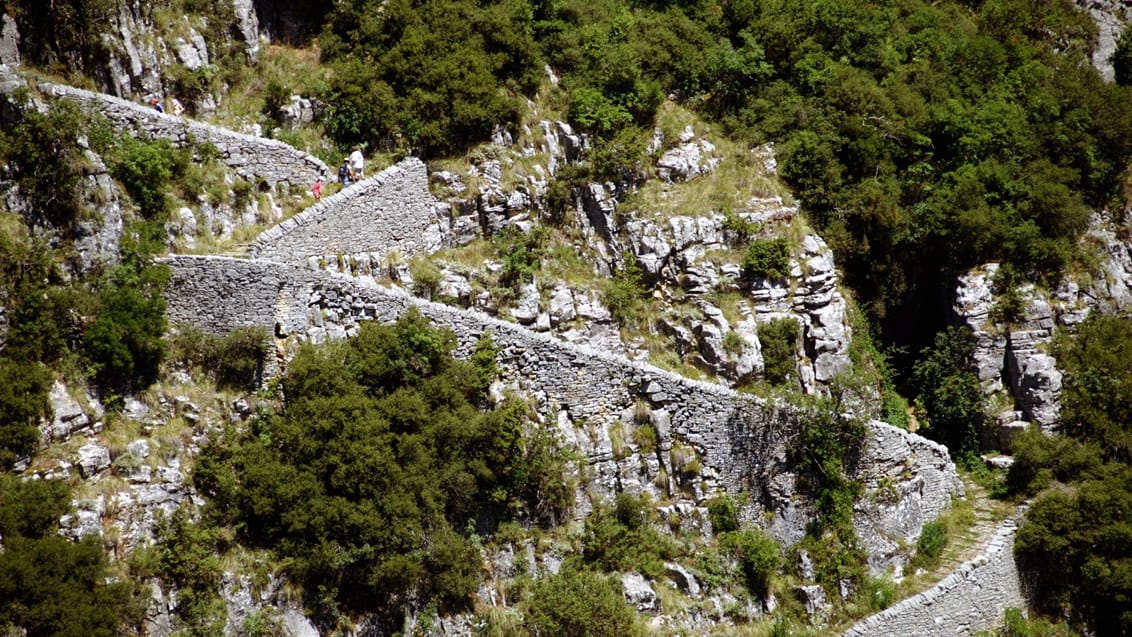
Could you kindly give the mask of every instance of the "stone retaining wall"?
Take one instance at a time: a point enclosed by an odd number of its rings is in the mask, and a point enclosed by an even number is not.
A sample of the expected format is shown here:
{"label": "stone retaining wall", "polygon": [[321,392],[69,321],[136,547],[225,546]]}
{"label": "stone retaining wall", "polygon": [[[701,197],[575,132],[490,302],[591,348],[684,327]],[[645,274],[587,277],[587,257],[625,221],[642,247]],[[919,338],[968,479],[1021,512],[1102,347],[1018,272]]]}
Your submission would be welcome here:
{"label": "stone retaining wall", "polygon": [[373,177],[360,181],[262,233],[255,241],[251,250],[252,257],[292,264],[305,264],[309,258],[366,253],[381,256],[396,252],[403,257],[435,251],[444,246],[448,232],[447,207],[429,193],[427,167],[418,158],[408,158]]}
{"label": "stone retaining wall", "polygon": [[886,637],[971,635],[1000,625],[1006,609],[1012,607],[1024,609],[1029,607],[1022,591],[1013,553],[1018,516],[1003,524],[979,556],[961,566],[931,589],[907,599],[859,623],[844,633],[842,637]]}
{"label": "stone retaining wall", "polygon": [[43,93],[54,97],[72,100],[106,117],[115,127],[132,130],[143,137],[169,139],[178,145],[211,142],[221,151],[223,161],[247,180],[262,179],[273,187],[282,184],[297,190],[308,190],[319,175],[329,176],[328,167],[319,159],[279,141],[238,133],[188,118],[158,112],[151,107],[112,96],[58,84],[40,82],[38,86]]}
{"label": "stone retaining wall", "polygon": [[[170,323],[190,323],[220,335],[238,326],[261,325],[270,328],[279,340],[295,337],[317,341],[354,335],[361,320],[393,321],[414,305],[423,315],[456,333],[459,354],[465,354],[489,330],[501,351],[499,363],[509,385],[533,397],[569,443],[589,460],[589,486],[606,493],[624,490],[702,501],[718,490],[751,492],[754,515],[767,514],[771,533],[787,544],[797,541],[814,514],[806,499],[798,497],[787,451],[803,414],[793,407],[734,392],[724,386],[693,380],[584,346],[570,344],[482,314],[430,302],[341,275],[281,264],[225,258],[176,256],[168,259],[174,275],[167,296]],[[915,541],[923,524],[939,515],[962,488],[944,447],[876,421],[870,424],[871,435],[858,472],[872,496],[862,497],[857,517],[858,532],[880,566],[893,556],[901,542]],[[657,450],[640,453],[633,442],[634,411],[641,402],[648,406],[660,440]],[[696,458],[698,467],[689,462],[677,465],[679,455]],[[629,451],[619,451],[615,438]]]}

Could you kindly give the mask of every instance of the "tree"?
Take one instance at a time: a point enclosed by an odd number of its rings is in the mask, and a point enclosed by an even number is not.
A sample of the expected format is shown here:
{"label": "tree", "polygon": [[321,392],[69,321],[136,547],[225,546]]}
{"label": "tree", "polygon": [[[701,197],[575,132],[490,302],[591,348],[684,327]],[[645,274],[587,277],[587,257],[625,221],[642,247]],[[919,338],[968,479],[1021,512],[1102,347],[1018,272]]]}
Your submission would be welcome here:
{"label": "tree", "polygon": [[1065,431],[1079,440],[1098,443],[1106,458],[1132,463],[1132,371],[1126,362],[1132,358],[1132,320],[1117,317],[1094,314],[1081,324],[1075,338],[1061,333],[1055,343],[1055,355],[1065,374],[1061,402],[1061,415]]}
{"label": "tree", "polygon": [[436,328],[413,309],[392,325],[363,322],[356,337],[344,342],[302,349],[292,361],[283,380],[284,408],[238,437],[234,432],[205,449],[194,473],[194,485],[210,497],[209,516],[214,523],[235,525],[245,543],[274,550],[287,564],[288,575],[319,594],[320,610],[364,610],[382,615],[393,625],[403,605],[423,606],[434,601],[443,612],[467,609],[478,581],[478,554],[470,536],[469,520],[504,520],[519,512],[534,520],[555,519],[567,509],[572,492],[562,488],[565,460],[550,437],[534,434],[528,406],[516,401],[488,404],[487,389],[494,376],[496,349],[487,336],[476,345],[469,361],[453,359],[455,336],[449,331]]}
{"label": "tree", "polygon": [[925,432],[928,436],[946,445],[953,456],[960,459],[978,452],[985,418],[982,405],[982,393],[976,376],[970,369],[973,360],[974,344],[969,329],[952,327],[936,335],[933,347],[922,353],[921,358],[913,367],[913,377],[918,394],[917,408],[926,425]]}
{"label": "tree", "polygon": [[99,540],[93,536],[76,543],[58,535],[58,518],[69,509],[70,491],[64,483],[57,481],[24,481],[14,476],[0,475],[0,534],[3,538],[4,550],[0,552],[0,630],[32,637],[116,637],[127,627],[138,629],[144,617],[141,606],[133,596],[133,585],[127,581],[108,582],[107,559]]}

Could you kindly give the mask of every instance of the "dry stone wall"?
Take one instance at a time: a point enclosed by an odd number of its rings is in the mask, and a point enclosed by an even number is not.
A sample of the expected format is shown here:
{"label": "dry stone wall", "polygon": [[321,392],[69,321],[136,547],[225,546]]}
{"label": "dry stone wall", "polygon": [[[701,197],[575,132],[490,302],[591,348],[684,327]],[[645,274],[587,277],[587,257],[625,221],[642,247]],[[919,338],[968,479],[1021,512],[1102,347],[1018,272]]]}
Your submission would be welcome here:
{"label": "dry stone wall", "polygon": [[256,239],[251,250],[252,257],[292,264],[306,264],[313,258],[318,268],[318,261],[361,253],[379,261],[394,251],[402,257],[439,250],[444,245],[448,234],[448,207],[431,195],[428,188],[428,177],[426,165],[417,158],[408,158],[371,178],[360,181],[264,232]]}
{"label": "dry stone wall", "polygon": [[187,118],[157,112],[153,108],[108,95],[84,90],[64,85],[42,82],[38,85],[41,91],[56,98],[72,100],[104,116],[117,127],[134,131],[142,137],[169,139],[179,145],[210,142],[221,151],[223,161],[243,177],[250,180],[262,179],[273,187],[283,184],[289,187],[304,190],[310,187],[318,176],[328,174],[328,168],[321,160],[279,141],[242,134]]}
{"label": "dry stone wall", "polygon": [[927,637],[936,636],[972,635],[999,625],[1006,609],[1012,607],[1025,609],[1028,605],[1023,593],[1013,555],[1013,548],[1016,531],[1016,520],[1009,520],[999,530],[978,557],[965,563],[934,587],[862,621],[843,634],[843,637],[904,637],[912,635]]}
{"label": "dry stone wall", "polygon": [[[605,493],[624,490],[703,500],[718,490],[751,492],[754,515],[769,514],[771,532],[787,544],[800,539],[813,512],[797,492],[787,452],[802,414],[795,408],[735,392],[723,386],[693,380],[584,346],[570,344],[476,312],[429,302],[342,275],[281,264],[216,257],[177,257],[168,259],[174,277],[167,295],[170,322],[190,323],[219,335],[239,326],[260,325],[271,328],[279,343],[291,337],[319,341],[353,335],[362,320],[394,321],[414,305],[425,316],[456,333],[459,353],[466,353],[488,331],[501,349],[500,362],[508,384],[538,400],[541,412],[589,462],[589,487]],[[857,529],[879,568],[895,555],[901,542],[914,541],[923,523],[937,517],[962,488],[945,448],[877,421],[870,424],[872,435],[858,470],[868,489],[885,495],[861,498]],[[633,413],[639,402],[647,405],[661,442],[655,453],[639,453],[630,441],[627,453],[612,440],[632,441]],[[676,463],[676,457],[697,460],[693,462]],[[580,513],[585,513],[585,499],[579,499]]]}

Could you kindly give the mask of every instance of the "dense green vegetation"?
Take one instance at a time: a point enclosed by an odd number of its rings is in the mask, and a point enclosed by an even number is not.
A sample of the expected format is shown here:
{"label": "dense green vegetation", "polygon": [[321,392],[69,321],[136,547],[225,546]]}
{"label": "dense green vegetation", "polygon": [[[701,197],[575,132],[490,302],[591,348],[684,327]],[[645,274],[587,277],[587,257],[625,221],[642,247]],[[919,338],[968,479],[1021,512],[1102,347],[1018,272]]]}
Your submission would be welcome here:
{"label": "dense green vegetation", "polygon": [[593,637],[631,637],[642,634],[634,612],[623,600],[620,583],[615,580],[596,573],[565,568],[559,573],[540,578],[532,590],[524,620],[525,627],[532,635],[540,637],[571,637],[581,635]]}
{"label": "dense green vegetation", "polygon": [[23,481],[15,476],[0,474],[0,535],[3,539],[3,549],[0,553],[0,630],[7,634],[24,634],[32,636],[79,637],[111,637],[124,634],[138,634],[144,619],[140,600],[135,600],[133,583],[126,581],[108,582],[107,558],[98,539],[91,536],[77,543],[58,535],[58,519],[69,510],[70,490],[62,481]]}
{"label": "dense green vegetation", "polygon": [[267,355],[270,336],[266,329],[258,327],[238,328],[221,337],[205,333],[192,326],[181,325],[170,344],[170,359],[188,368],[209,375],[219,388],[241,391],[253,391],[262,385],[264,361]]}
{"label": "dense green vegetation", "polygon": [[913,378],[920,392],[916,405],[917,414],[924,426],[921,433],[946,445],[956,460],[968,464],[976,462],[985,420],[982,391],[976,375],[970,370],[975,344],[969,329],[952,328],[936,335],[933,347],[925,351],[913,370]]}
{"label": "dense green vegetation", "polygon": [[1066,373],[1061,406],[1065,436],[1048,437],[1034,430],[1019,438],[1014,445],[1015,461],[1007,477],[1010,490],[1021,495],[1038,494],[1017,534],[1015,550],[1018,565],[1031,584],[1030,595],[1037,608],[1055,619],[1064,619],[1092,634],[1124,634],[1132,627],[1132,570],[1132,461],[1127,444],[1129,434],[1128,405],[1132,404],[1132,374],[1127,363],[1132,341],[1132,320],[1094,315],[1080,325],[1076,336],[1060,335],[1055,352]]}
{"label": "dense green vegetation", "polygon": [[199,460],[193,482],[210,498],[209,516],[217,524],[235,528],[241,540],[273,550],[324,611],[368,609],[394,616],[406,604],[422,607],[431,600],[443,611],[467,609],[479,578],[479,556],[473,536],[510,517],[537,523],[556,521],[571,503],[566,461],[549,435],[530,419],[529,406],[513,399],[489,408],[486,391],[495,374],[495,349],[488,337],[481,341],[469,361],[453,360],[454,337],[411,311],[392,326],[364,322],[357,337],[343,343],[302,350],[290,364],[282,388],[286,402],[280,414],[259,420],[243,435],[232,432],[222,441],[210,446]]}
{"label": "dense green vegetation", "polygon": [[[736,138],[780,141],[782,172],[839,256],[865,309],[883,330],[883,339],[911,345],[911,354],[930,343],[928,327],[943,326],[945,298],[954,273],[986,260],[1005,260],[1026,280],[1050,280],[1080,256],[1076,240],[1086,224],[1087,210],[1116,201],[1132,143],[1132,110],[1125,87],[1103,83],[1087,61],[1097,27],[1069,1],[994,0],[971,4],[891,0],[879,3],[752,1],[669,4],[569,0],[550,4],[462,0],[394,3],[377,12],[376,1],[334,7],[322,38],[324,61],[336,70],[329,130],[342,142],[413,148],[431,155],[455,152],[485,138],[492,125],[513,122],[516,98],[530,95],[543,62],[562,78],[553,96],[573,125],[593,137],[588,163],[594,174],[635,178],[644,168],[641,152],[662,95],[670,96],[721,123]],[[451,69],[455,58],[464,62],[462,73]]]}

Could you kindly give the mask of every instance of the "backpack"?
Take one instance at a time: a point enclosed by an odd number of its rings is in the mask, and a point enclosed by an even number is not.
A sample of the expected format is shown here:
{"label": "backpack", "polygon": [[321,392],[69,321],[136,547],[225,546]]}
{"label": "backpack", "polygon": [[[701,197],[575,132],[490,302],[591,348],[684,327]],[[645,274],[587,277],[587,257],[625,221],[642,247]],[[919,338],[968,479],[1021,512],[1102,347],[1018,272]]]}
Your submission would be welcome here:
{"label": "backpack", "polygon": [[349,175],[349,167],[344,163],[339,167],[338,174],[339,180],[342,181],[346,179]]}

